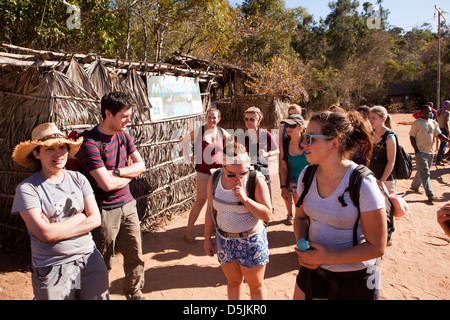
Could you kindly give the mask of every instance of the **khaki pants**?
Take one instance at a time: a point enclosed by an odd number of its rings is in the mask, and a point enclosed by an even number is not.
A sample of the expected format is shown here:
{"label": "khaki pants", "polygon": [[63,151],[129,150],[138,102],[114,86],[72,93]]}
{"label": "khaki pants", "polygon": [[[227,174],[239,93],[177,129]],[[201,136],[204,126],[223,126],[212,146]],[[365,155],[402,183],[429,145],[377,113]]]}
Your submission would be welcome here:
{"label": "khaki pants", "polygon": [[36,267],[30,266],[32,273],[32,282],[34,295],[36,300],[109,300],[108,281],[108,273],[100,253],[95,248],[93,253],[82,255],[76,260],[62,264],[44,267]]}
{"label": "khaki pants", "polygon": [[124,294],[132,295],[143,288],[144,284],[144,263],[142,253],[142,247],[140,226],[139,219],[136,207],[136,201],[133,200],[121,207],[110,209],[101,209],[101,214],[102,222],[101,226],[93,230],[93,237],[97,247],[103,256],[107,269],[111,271],[111,260],[114,255],[116,244],[119,251],[124,256],[124,270],[125,276],[123,286]]}

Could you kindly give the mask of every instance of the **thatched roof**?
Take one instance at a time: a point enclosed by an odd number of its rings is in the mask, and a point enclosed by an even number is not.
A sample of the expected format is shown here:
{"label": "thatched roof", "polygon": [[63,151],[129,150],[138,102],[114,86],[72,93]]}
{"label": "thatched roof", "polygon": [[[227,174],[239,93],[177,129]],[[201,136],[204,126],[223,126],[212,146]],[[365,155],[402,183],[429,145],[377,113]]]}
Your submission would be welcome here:
{"label": "thatched roof", "polygon": [[12,162],[11,155],[14,146],[21,141],[28,140],[34,127],[42,122],[54,121],[60,129],[68,133],[74,129],[83,130],[100,122],[101,118],[99,102],[104,93],[114,89],[127,92],[134,100],[138,109],[134,112],[129,132],[146,163],[147,171],[129,184],[136,200],[143,230],[149,230],[172,213],[185,209],[192,204],[195,197],[195,171],[192,164],[183,162],[178,144],[181,135],[203,123],[204,114],[198,114],[154,122],[150,118],[149,108],[151,108],[146,91],[145,75],[181,75],[199,78],[201,82],[202,99],[205,109],[209,103],[209,90],[214,79],[221,76],[220,68],[209,70],[192,68],[187,64],[176,65],[159,63],[144,63],[107,59],[96,55],[59,53],[40,51],[3,44],[4,49],[16,52],[0,53],[0,157],[0,220],[0,244],[7,246],[24,246],[27,242],[26,228],[19,217],[10,215],[16,185],[32,173],[27,170]]}

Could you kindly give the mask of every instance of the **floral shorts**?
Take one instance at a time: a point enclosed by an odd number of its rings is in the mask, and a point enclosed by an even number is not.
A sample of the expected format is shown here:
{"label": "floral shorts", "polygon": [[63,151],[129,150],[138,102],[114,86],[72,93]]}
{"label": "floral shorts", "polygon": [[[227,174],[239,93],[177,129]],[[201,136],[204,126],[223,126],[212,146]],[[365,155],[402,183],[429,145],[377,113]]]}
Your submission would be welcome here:
{"label": "floral shorts", "polygon": [[249,237],[241,238],[226,238],[217,233],[216,234],[215,247],[219,263],[223,264],[227,264],[237,260],[238,264],[244,267],[249,268],[258,267],[267,264],[269,261],[269,253],[266,229],[264,227],[263,230],[258,233],[254,234]]}

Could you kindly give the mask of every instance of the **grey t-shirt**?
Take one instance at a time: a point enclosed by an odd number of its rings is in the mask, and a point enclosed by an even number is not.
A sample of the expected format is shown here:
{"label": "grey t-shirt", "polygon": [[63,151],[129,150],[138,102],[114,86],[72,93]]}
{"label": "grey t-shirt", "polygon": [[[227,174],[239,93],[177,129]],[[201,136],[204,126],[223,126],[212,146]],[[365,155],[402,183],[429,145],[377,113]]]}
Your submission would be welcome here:
{"label": "grey t-shirt", "polygon": [[[327,249],[334,251],[345,249],[353,246],[353,230],[358,214],[357,208],[353,205],[348,192],[345,191],[344,200],[348,205],[344,208],[337,198],[342,195],[349,184],[350,175],[357,165],[352,162],[338,187],[326,198],[322,198],[318,193],[316,176],[314,176],[311,187],[304,199],[303,204],[303,209],[310,219],[309,236],[310,241],[319,243]],[[371,175],[363,180],[360,191],[360,211],[365,212],[385,208],[385,201],[376,183],[376,179]],[[322,265],[322,268],[335,272],[341,272],[361,270],[369,267],[375,264],[376,259],[354,263],[338,264],[328,264]],[[297,192],[299,196],[302,194],[304,187],[302,180],[306,170],[303,170],[298,181]],[[361,223],[360,220],[357,231],[358,243],[365,241]]]}
{"label": "grey t-shirt", "polygon": [[[47,216],[51,223],[64,221],[80,211],[84,211],[84,198],[94,193],[86,177],[78,172],[64,170],[65,177],[62,183],[58,184],[53,184],[45,181],[39,172],[37,172],[22,182],[17,186],[14,200],[12,208],[12,213],[17,214],[21,211],[33,208],[41,208],[42,212]],[[41,241],[29,230],[31,240],[32,262],[35,267],[41,267],[66,263],[77,259],[82,255],[93,252],[94,244],[90,233],[81,236],[50,243],[45,243]]]}

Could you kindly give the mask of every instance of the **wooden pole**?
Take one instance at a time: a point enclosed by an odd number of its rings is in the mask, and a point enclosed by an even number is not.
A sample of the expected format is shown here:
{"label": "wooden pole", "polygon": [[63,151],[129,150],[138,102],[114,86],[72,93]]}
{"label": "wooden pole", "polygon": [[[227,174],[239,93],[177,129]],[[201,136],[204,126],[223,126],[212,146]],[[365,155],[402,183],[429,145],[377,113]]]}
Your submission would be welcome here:
{"label": "wooden pole", "polygon": [[440,8],[435,5],[435,7],[438,12],[438,66],[437,85],[437,89],[436,104],[435,108],[438,109],[440,108],[440,88],[441,68],[441,41],[440,43],[441,34],[440,21],[441,15],[444,20],[446,20],[445,15],[444,17],[443,13]]}

